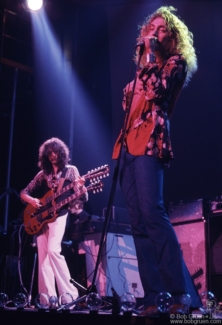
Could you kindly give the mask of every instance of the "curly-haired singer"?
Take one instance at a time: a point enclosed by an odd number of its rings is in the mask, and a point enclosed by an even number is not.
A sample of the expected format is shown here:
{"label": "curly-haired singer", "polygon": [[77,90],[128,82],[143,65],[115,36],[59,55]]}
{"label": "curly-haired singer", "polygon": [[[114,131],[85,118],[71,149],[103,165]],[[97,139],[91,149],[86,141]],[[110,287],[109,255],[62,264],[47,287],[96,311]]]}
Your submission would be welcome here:
{"label": "curly-haired singer", "polygon": [[[147,18],[140,28],[135,59],[138,69],[135,80],[126,85],[124,90],[123,109],[129,111],[126,127],[126,132],[121,132],[116,142],[113,153],[113,159],[117,159],[119,155],[120,144],[123,140],[123,150],[121,154],[120,171],[120,182],[131,222],[133,236],[137,255],[139,272],[145,294],[144,305],[147,311],[155,312],[155,298],[161,292],[169,292],[174,298],[175,304],[179,304],[181,295],[190,294],[192,301],[191,308],[201,308],[201,301],[183,259],[176,235],[164,208],[163,193],[163,176],[164,168],[173,157],[170,134],[170,118],[181,90],[190,80],[193,74],[197,69],[197,60],[193,43],[193,36],[184,23],[175,13],[176,9],[171,6],[162,6]],[[144,51],[140,50],[143,45]],[[124,133],[125,138],[121,140]],[[129,102],[131,106],[129,110]]]}

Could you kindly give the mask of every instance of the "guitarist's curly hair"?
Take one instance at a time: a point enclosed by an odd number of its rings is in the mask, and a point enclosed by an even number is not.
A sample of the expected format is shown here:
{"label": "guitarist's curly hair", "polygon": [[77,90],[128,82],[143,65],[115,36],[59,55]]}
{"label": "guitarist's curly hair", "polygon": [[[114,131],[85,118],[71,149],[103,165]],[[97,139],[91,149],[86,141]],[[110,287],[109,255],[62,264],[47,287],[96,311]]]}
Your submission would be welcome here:
{"label": "guitarist's curly hair", "polygon": [[54,151],[54,152],[58,153],[58,166],[59,170],[62,170],[68,162],[70,160],[69,155],[69,150],[65,143],[61,140],[58,138],[54,137],[46,141],[40,146],[39,150],[39,154],[38,165],[47,175],[53,172],[52,165],[48,158],[48,155],[50,151]]}

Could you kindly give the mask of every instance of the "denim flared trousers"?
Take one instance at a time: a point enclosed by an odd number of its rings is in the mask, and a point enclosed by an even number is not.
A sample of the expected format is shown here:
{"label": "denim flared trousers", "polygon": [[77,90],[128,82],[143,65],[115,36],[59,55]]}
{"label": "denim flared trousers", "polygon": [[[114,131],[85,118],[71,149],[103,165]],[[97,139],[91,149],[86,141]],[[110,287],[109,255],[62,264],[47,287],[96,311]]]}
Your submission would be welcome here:
{"label": "denim flared trousers", "polygon": [[181,295],[187,293],[191,295],[192,301],[192,307],[201,307],[201,301],[187,268],[184,262],[179,244],[174,230],[166,213],[163,200],[163,173],[164,166],[162,160],[158,158],[146,155],[142,156],[134,156],[124,151],[122,155],[120,166],[120,184],[125,200],[126,205],[130,218],[133,236],[137,255],[139,272],[144,292],[144,304],[146,307],[154,305],[156,296],[161,292],[169,292],[174,298],[174,302],[178,304]]}

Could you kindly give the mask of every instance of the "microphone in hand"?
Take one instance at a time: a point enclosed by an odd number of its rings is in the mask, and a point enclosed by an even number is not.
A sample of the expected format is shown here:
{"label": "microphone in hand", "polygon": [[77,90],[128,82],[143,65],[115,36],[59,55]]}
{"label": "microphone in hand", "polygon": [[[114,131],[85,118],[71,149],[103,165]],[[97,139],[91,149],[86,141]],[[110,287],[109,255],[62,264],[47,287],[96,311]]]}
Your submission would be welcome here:
{"label": "microphone in hand", "polygon": [[156,62],[156,58],[154,52],[156,47],[157,39],[155,36],[153,36],[149,38],[149,44],[150,52],[151,53],[147,54],[147,62],[154,63]]}
{"label": "microphone in hand", "polygon": [[[156,58],[154,53],[156,48],[157,38],[158,37],[152,36],[150,37],[149,38],[149,44],[148,42],[147,46],[149,49],[150,53],[148,54],[147,55],[147,62],[151,62],[152,63],[156,61]],[[145,49],[146,43],[145,44],[145,39],[141,39],[135,46],[135,48],[140,47],[139,54],[142,55]]]}
{"label": "microphone in hand", "polygon": [[138,42],[135,46],[136,47],[145,46],[145,42],[143,41]]}
{"label": "microphone in hand", "polygon": [[155,51],[156,44],[157,42],[157,38],[154,36],[153,36],[149,38],[150,42],[150,49],[152,53]]}

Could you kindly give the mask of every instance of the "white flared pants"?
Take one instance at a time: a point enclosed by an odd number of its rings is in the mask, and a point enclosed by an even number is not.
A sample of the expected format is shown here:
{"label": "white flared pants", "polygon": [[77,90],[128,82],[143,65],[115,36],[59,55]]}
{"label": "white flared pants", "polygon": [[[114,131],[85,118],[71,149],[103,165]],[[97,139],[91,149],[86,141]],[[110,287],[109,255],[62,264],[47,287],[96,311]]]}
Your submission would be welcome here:
{"label": "white flared pants", "polygon": [[65,229],[66,225],[67,214],[59,217],[52,223],[48,223],[44,232],[37,237],[38,257],[38,287],[39,293],[46,293],[50,296],[57,296],[55,281],[57,286],[59,296],[60,294],[66,293],[70,293],[75,301],[78,296],[78,291],[70,282],[70,273],[66,262],[64,256],[60,254],[61,252],[61,244]]}

